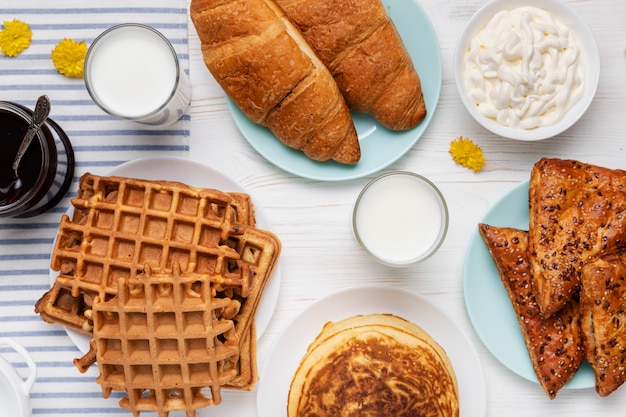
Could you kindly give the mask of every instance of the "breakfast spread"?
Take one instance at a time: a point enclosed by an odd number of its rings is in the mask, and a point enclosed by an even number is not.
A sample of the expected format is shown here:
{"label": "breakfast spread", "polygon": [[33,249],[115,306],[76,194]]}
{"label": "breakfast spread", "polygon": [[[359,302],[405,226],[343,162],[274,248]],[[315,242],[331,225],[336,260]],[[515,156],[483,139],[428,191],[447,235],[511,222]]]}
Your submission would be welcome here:
{"label": "breakfast spread", "polygon": [[580,319],[580,312],[578,300],[571,300],[561,309],[552,315],[543,315],[540,310],[536,301],[531,283],[530,266],[527,252],[529,232],[517,229],[479,224],[479,231],[494,261],[516,314],[537,379],[549,398],[554,399],[561,388],[573,377],[580,366],[584,357]]}
{"label": "breakfast spread", "polygon": [[[52,285],[24,284],[43,293],[25,303],[43,320],[90,339],[89,350],[67,365],[75,372],[98,371],[96,381],[104,398],[117,397],[120,406],[136,417],[149,411],[164,417],[176,412],[195,417],[200,409],[230,402],[226,390],[249,396],[258,384],[256,314],[283,247],[275,234],[257,226],[254,203],[247,193],[195,187],[180,182],[88,174],[81,175],[70,213],[61,216],[50,256]],[[378,128],[394,140],[401,130],[412,130],[436,109],[424,102],[423,82],[388,11],[400,14],[406,2],[390,5],[379,0],[189,0],[189,14],[199,40],[199,56],[223,92],[260,131],[276,136],[275,147],[309,166],[349,171],[365,165],[364,141]],[[626,171],[566,159],[542,158],[532,167],[528,197],[528,230],[482,222],[478,223],[479,246],[500,277],[495,279],[507,309],[510,301],[524,343],[513,342],[526,350],[538,383],[551,401],[585,368],[590,368],[599,397],[609,396],[626,381],[625,279],[626,275]],[[259,416],[286,414],[290,417],[379,416],[462,417],[487,413],[474,411],[486,400],[467,387],[482,384],[479,359],[466,349],[460,360],[448,333],[465,334],[452,326],[443,331],[425,305],[410,304],[415,323],[380,307],[381,290],[372,288],[356,313],[337,314],[338,302],[319,304],[315,337],[302,337],[304,330],[289,328],[301,340],[312,340],[306,349],[287,343],[279,352],[282,379],[266,383],[281,414],[259,410]],[[589,82],[585,53],[586,45],[559,14],[526,5],[496,12],[472,40],[464,54],[463,82],[480,113],[503,126],[531,130],[557,124],[583,97]],[[408,266],[427,258],[440,248],[448,229],[448,208],[440,192],[430,181],[417,175],[402,182],[371,181],[358,197],[352,221],[357,240],[377,261],[390,266]],[[478,175],[489,175],[491,169],[478,145],[462,135],[444,155]],[[372,119],[356,113],[370,114],[376,121],[363,136],[358,121]],[[319,256],[323,269],[351,255],[340,253],[338,261]],[[379,147],[385,163],[395,162],[396,154]],[[329,254],[335,234],[318,244]],[[2,264],[22,260],[11,253],[0,257]],[[136,146],[114,142],[104,152]],[[28,321],[28,317],[16,313],[5,321]],[[38,351],[68,352],[51,344]],[[17,222],[9,228],[24,230],[31,224]],[[465,365],[476,361],[478,370]]]}
{"label": "breakfast spread", "polygon": [[[220,402],[219,387],[251,390],[257,380],[254,316],[264,288],[274,269],[281,249],[281,242],[270,232],[256,228],[253,204],[247,194],[192,187],[181,183],[85,174],[80,179],[78,197],[72,200],[74,211],[71,219],[65,214],[62,219],[51,260],[51,268],[59,273],[52,287],[37,303],[35,309],[45,321],[61,324],[94,337],[88,353],[74,363],[83,372],[97,360],[101,371],[100,382],[106,397],[113,390],[127,390],[129,397],[120,404],[132,410],[159,410],[162,416],[175,409],[193,409]],[[212,387],[212,400],[196,400],[202,387]],[[173,370],[174,376],[164,376],[156,382],[145,378]],[[171,364],[173,354],[189,368]],[[152,393],[147,399],[142,394],[146,389]],[[149,352],[157,352],[158,362]],[[203,375],[190,381],[188,376]],[[136,366],[126,363],[130,359]]]}
{"label": "breakfast spread", "polygon": [[568,110],[581,99],[584,89],[584,78],[582,62],[584,53],[574,33],[559,18],[540,8],[532,6],[523,6],[508,10],[500,10],[491,19],[471,40],[465,52],[463,73],[465,88],[480,113],[502,125],[523,129],[530,129],[552,125],[560,121]]}
{"label": "breakfast spread", "polygon": [[331,159],[341,163],[354,164],[360,159],[360,147],[349,109],[330,72],[318,58],[299,32],[273,1],[257,0],[242,2],[235,1],[193,0],[190,7],[190,14],[202,44],[202,52],[206,66],[227,94],[253,122],[268,127],[279,140],[288,147],[301,150],[313,160],[324,161]]}
{"label": "breakfast spread", "polygon": [[364,0],[345,2],[330,0],[276,0],[277,4],[284,10],[288,18],[294,22],[312,48],[333,75],[350,108],[358,112],[370,113],[384,126],[393,130],[409,129],[417,125],[426,115],[427,110],[425,105],[421,87],[421,81],[401,38],[380,0]]}
{"label": "breakfast spread", "polygon": [[287,410],[288,417],[325,416],[395,415],[399,416],[450,417],[459,416],[459,397],[456,375],[445,350],[426,332],[419,326],[400,317],[389,314],[354,315],[335,322],[328,322],[309,346],[293,377],[289,391]]}
{"label": "breakfast spread", "polygon": [[583,353],[593,370],[596,380],[596,391],[601,396],[607,396],[622,384],[626,375],[623,365],[626,333],[620,323],[626,305],[621,282],[626,268],[623,245],[624,240],[626,200],[626,171],[606,168],[577,161],[543,158],[535,164],[531,172],[529,195],[529,232],[479,223],[479,230],[492,256],[517,315],[532,363],[540,383],[551,399],[579,368]]}

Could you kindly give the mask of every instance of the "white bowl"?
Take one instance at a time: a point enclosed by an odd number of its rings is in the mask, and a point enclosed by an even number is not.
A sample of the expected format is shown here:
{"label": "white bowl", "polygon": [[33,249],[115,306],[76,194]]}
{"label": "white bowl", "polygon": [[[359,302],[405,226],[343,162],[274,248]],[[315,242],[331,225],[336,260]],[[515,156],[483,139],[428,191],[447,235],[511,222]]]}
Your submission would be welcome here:
{"label": "white bowl", "polygon": [[[514,139],[529,141],[541,140],[556,136],[566,130],[579,120],[592,102],[598,85],[600,69],[600,61],[598,49],[594,36],[582,18],[565,3],[559,0],[492,0],[479,9],[472,17],[466,26],[457,43],[453,61],[456,84],[461,99],[467,110],[477,122],[490,131],[503,137]],[[470,42],[498,11],[505,10],[511,10],[521,6],[532,6],[545,10],[568,27],[580,44],[584,79],[583,83],[584,91],[580,99],[564,116],[560,121],[552,125],[529,129],[509,127],[499,123],[493,119],[485,116],[479,112],[476,105],[470,98],[466,89],[463,75],[464,67],[464,56]]]}
{"label": "white bowl", "polygon": [[0,402],[2,409],[1,415],[5,415],[13,417],[26,417],[31,415],[30,396],[30,392],[36,379],[36,364],[26,350],[21,346],[12,340],[7,338],[0,338],[0,346],[6,346],[10,347],[20,355],[26,362],[30,373],[27,379],[23,380],[10,363],[0,356]]}

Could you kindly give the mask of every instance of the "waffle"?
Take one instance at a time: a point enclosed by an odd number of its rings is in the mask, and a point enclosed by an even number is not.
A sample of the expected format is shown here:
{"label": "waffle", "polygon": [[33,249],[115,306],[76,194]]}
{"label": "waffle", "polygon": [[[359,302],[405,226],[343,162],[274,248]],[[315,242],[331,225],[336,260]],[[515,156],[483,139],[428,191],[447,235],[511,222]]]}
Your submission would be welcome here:
{"label": "waffle", "polygon": [[[167,417],[172,410],[185,410],[188,417],[194,417],[196,409],[221,403],[221,386],[237,377],[237,364],[239,360],[239,341],[232,321],[220,317],[232,300],[213,297],[213,285],[207,275],[183,274],[175,267],[173,273],[162,274],[155,273],[148,267],[143,275],[119,279],[117,296],[105,302],[97,302],[93,304],[94,342],[100,374],[96,381],[101,385],[104,397],[108,398],[112,391],[125,391],[127,396],[120,400],[120,406],[129,410],[137,417],[142,410],[156,411],[160,417]],[[211,397],[207,398],[201,391],[206,387],[210,388]]]}
{"label": "waffle", "polygon": [[[258,372],[256,358],[256,329],[253,321],[248,332],[244,335],[243,339],[239,339],[239,358],[237,362],[233,364],[235,371],[235,377],[223,385],[224,388],[239,390],[252,390],[258,379]],[[86,372],[97,360],[97,346],[95,340],[99,335],[94,327],[94,335],[89,344],[89,351],[79,358],[74,359],[74,364],[78,370],[82,373]],[[232,304],[238,304],[238,301],[215,296],[217,306],[214,310],[216,319],[234,321],[233,312],[240,309],[233,310]]]}
{"label": "waffle", "polygon": [[237,376],[232,380],[223,385],[223,388],[234,390],[238,390],[249,391],[253,389],[259,378],[258,373],[256,357],[256,330],[253,322],[249,331],[239,343],[240,353],[239,360],[236,365]]}
{"label": "waffle", "polygon": [[254,210],[248,196],[241,193],[226,193],[216,190],[194,188],[177,182],[153,181],[116,177],[102,177],[86,173],[80,180],[78,197],[71,200],[74,207],[73,219],[63,215],[51,260],[51,268],[59,273],[52,288],[37,302],[36,310],[45,321],[59,323],[84,333],[91,333],[93,326],[91,314],[95,297],[105,303],[117,294],[117,283],[120,278],[134,278],[148,265],[162,272],[171,272],[173,264],[178,264],[183,272],[211,276],[213,288],[219,297],[235,298],[242,304],[236,319],[236,332],[241,340],[248,333],[262,291],[273,270],[280,251],[280,242],[273,234],[250,226],[254,221]]}

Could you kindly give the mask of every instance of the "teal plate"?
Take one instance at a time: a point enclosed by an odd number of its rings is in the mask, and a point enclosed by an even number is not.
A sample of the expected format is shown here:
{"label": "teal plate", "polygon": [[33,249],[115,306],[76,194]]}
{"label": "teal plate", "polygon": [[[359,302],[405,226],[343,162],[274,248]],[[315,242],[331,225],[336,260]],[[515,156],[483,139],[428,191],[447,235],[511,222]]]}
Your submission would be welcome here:
{"label": "teal plate", "polygon": [[412,148],[422,136],[433,118],[440,96],[442,84],[442,66],[439,42],[434,28],[429,18],[417,0],[383,0],[388,13],[398,30],[420,76],[427,112],[426,118],[414,128],[406,131],[390,131],[381,125],[369,115],[352,113],[361,146],[361,159],[356,165],[344,165],[331,161],[320,163],[309,159],[302,152],[288,148],[280,143],[268,129],[252,123],[229,98],[228,105],[237,126],[245,138],[256,151],[274,165],[290,173],[306,178],[324,181],[339,181],[363,177],[381,170],[396,161]]}
{"label": "teal plate", "polygon": [[[466,256],[463,274],[463,283],[466,308],[471,322],[477,334],[491,354],[506,367],[516,374],[530,381],[538,383],[515,313],[492,258],[476,226],[470,241]],[[528,231],[529,218],[528,201],[529,181],[525,180],[512,189],[490,208],[480,222],[499,227],[512,227]],[[585,360],[581,367],[570,381],[565,385],[563,389],[579,389],[595,387],[593,371]]]}

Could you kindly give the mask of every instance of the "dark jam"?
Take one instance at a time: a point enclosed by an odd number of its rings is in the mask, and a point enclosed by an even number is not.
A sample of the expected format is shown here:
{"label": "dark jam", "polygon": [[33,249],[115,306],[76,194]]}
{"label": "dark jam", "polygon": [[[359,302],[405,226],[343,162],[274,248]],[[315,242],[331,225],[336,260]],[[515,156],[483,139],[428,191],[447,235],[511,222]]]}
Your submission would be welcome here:
{"label": "dark jam", "polygon": [[15,156],[22,140],[28,128],[28,123],[19,116],[5,110],[0,110],[0,205],[6,205],[10,204],[18,199],[20,195],[24,195],[35,186],[40,176],[42,169],[42,150],[37,136],[34,138],[22,159],[18,171],[18,175],[21,185],[15,182],[14,173],[12,167]]}

